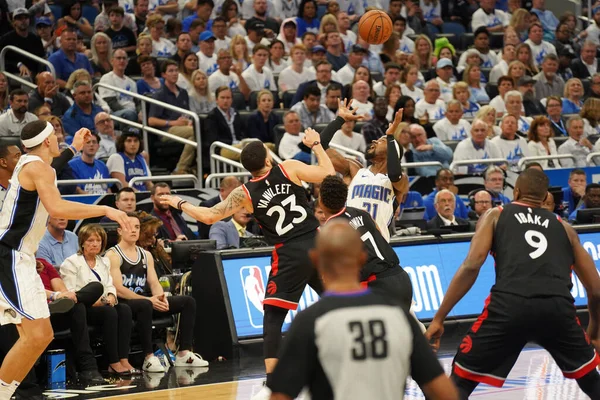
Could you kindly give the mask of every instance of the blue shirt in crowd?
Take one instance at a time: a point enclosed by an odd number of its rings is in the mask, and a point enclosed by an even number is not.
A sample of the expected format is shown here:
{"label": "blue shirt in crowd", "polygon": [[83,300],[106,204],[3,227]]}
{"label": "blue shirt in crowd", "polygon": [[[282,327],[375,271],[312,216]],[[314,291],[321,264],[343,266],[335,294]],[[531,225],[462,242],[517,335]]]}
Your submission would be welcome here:
{"label": "blue shirt in crowd", "polygon": [[84,55],[77,52],[75,55],[75,62],[72,62],[60,48],[47,59],[54,67],[56,74],[56,78],[67,81],[72,72],[78,69],[86,69],[92,76],[94,72],[88,58]]}
{"label": "blue shirt in crowd", "polygon": [[47,230],[40,242],[36,257],[45,259],[54,266],[60,266],[66,258],[67,258],[78,252],[78,237],[72,232],[65,230],[62,242],[56,240]]}
{"label": "blue shirt in crowd", "polygon": [[[423,203],[426,209],[426,214],[429,218],[433,218],[437,215],[437,211],[435,210],[434,203],[435,196],[439,190],[434,189],[434,191],[427,196],[423,198]],[[462,199],[457,195],[455,195],[456,206],[455,208],[454,215],[459,218],[468,219],[468,210]]]}
{"label": "blue shirt in crowd", "polygon": [[75,102],[66,112],[63,117],[62,120],[65,132],[70,136],[74,136],[77,131],[82,128],[87,128],[91,131],[95,130],[94,118],[99,113],[104,111],[102,108],[92,103],[92,110],[91,114],[86,114]]}
{"label": "blue shirt in crowd", "polygon": [[[69,165],[71,168],[76,179],[107,179],[111,177],[108,168],[104,162],[95,159],[93,164],[89,164],[83,161],[80,156],[69,161]],[[78,185],[80,189],[90,194],[106,194],[108,189],[108,184],[89,183]]]}

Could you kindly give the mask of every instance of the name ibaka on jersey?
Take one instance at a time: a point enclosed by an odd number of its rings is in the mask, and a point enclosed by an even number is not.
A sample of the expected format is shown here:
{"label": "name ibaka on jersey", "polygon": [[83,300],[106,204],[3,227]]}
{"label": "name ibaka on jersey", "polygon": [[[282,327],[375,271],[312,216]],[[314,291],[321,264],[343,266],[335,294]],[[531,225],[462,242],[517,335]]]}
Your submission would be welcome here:
{"label": "name ibaka on jersey", "polygon": [[360,184],[354,186],[352,192],[352,198],[367,198],[381,201],[386,202],[390,202],[392,194],[392,190],[388,188],[379,185],[369,184]]}
{"label": "name ibaka on jersey", "polygon": [[282,194],[291,194],[291,184],[276,184],[272,186],[265,190],[261,196],[262,197],[258,202],[257,208],[268,208],[271,200],[276,196]]}
{"label": "name ibaka on jersey", "polygon": [[514,215],[517,220],[520,224],[534,224],[548,229],[549,221],[546,217],[542,222],[541,216],[537,215],[533,215],[530,213],[524,214],[526,213],[515,213]]}

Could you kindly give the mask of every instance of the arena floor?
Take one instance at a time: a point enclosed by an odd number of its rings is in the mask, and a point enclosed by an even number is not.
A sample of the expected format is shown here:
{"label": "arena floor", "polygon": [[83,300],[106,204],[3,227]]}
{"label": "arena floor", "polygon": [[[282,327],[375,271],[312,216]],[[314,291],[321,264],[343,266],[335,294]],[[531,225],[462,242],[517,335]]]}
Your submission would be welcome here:
{"label": "arena floor", "polygon": [[[248,400],[261,389],[263,380],[261,376],[262,367],[259,357],[253,357],[245,360],[214,363],[208,368],[193,371],[180,368],[171,368],[167,374],[148,374],[132,380],[112,381],[108,385],[97,387],[69,387],[65,390],[48,390],[44,394],[53,399],[71,398],[76,399],[96,399],[101,398],[131,400],[190,400],[195,399],[236,400]],[[589,398],[580,391],[575,381],[565,379],[552,359],[546,351],[536,348],[529,348],[522,353],[503,388],[496,388],[481,384],[471,397],[476,399],[495,400],[515,399],[556,400],[581,400]],[[407,386],[405,399],[425,399],[415,382],[411,380]],[[440,360],[449,372],[453,352],[448,350]]]}

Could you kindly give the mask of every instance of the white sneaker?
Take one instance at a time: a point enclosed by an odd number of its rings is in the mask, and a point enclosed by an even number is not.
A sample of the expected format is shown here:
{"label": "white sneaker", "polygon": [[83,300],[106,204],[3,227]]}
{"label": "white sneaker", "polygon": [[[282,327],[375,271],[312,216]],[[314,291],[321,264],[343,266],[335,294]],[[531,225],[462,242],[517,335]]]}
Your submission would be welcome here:
{"label": "white sneaker", "polygon": [[263,385],[262,389],[256,394],[250,398],[252,399],[250,400],[269,400],[271,396],[271,390],[265,385]]}
{"label": "white sneaker", "polygon": [[199,355],[199,354],[188,351],[185,355],[181,357],[177,356],[174,365],[176,367],[206,367],[210,364]]}
{"label": "white sneaker", "polygon": [[143,366],[143,370],[147,372],[156,373],[161,372],[165,373],[165,369],[158,358],[154,355],[153,355],[148,358],[144,360]]}

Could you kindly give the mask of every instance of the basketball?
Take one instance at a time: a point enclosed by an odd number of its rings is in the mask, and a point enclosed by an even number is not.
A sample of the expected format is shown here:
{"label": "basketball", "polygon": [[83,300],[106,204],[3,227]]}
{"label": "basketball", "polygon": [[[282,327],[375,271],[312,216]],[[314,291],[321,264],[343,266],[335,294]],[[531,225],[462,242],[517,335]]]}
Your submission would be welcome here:
{"label": "basketball", "polygon": [[377,10],[372,10],[362,16],[359,22],[358,32],[361,38],[370,44],[381,44],[388,40],[391,35],[393,28],[393,24],[391,19],[385,11]]}

